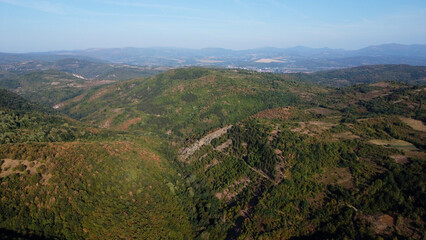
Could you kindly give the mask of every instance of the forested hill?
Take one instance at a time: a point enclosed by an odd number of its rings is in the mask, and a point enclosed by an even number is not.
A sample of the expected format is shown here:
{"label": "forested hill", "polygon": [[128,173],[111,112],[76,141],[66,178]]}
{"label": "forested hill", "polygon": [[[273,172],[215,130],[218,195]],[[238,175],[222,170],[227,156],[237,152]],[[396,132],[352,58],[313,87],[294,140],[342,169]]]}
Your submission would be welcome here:
{"label": "forested hill", "polygon": [[383,81],[391,81],[402,82],[410,84],[426,84],[426,66],[395,65],[389,64],[391,65],[373,65],[342,69],[316,72],[309,74],[291,74],[294,76],[303,81],[312,82],[328,86],[347,86],[365,83],[373,83]]}
{"label": "forested hill", "polygon": [[41,112],[53,112],[49,109],[39,104],[34,103],[29,101],[25,99],[21,96],[8,90],[0,88],[0,110],[10,110],[16,112],[27,113],[36,111]]}
{"label": "forested hill", "polygon": [[65,56],[61,56],[60,59],[39,59],[35,56],[25,59],[15,59],[4,54],[0,53],[0,76],[6,76],[10,74],[15,75],[20,75],[36,71],[54,70],[64,72],[71,74],[75,74],[83,78],[93,80],[125,80],[140,77],[151,76],[161,71],[148,67],[119,64],[115,64],[94,59],[86,59],[70,58]]}
{"label": "forested hill", "polygon": [[186,239],[193,239],[193,231],[186,214],[183,210],[183,205],[175,195],[171,187],[179,180],[176,170],[160,151],[162,142],[153,135],[149,138],[133,136],[129,137],[109,130],[91,127],[88,123],[79,122],[62,116],[58,116],[52,111],[47,111],[15,94],[0,88],[0,239],[98,239],[141,238],[145,239],[149,236],[155,236],[159,238]]}
{"label": "forested hill", "polygon": [[203,133],[224,125],[233,123],[264,109],[292,105],[296,104],[314,92],[319,91],[319,87],[312,87],[305,84],[296,82],[293,78],[274,74],[263,74],[249,71],[239,70],[210,69],[198,68],[187,68],[168,71],[147,79],[138,79],[121,82],[94,90],[64,102],[59,110],[78,119],[92,122],[100,126],[122,129],[139,130],[143,129],[163,134],[167,133],[180,138]]}
{"label": "forested hill", "polygon": [[[336,88],[298,81],[297,76],[237,70],[186,68],[171,70],[149,78],[129,80],[89,89],[59,104],[58,109],[65,117],[49,113],[11,92],[0,90],[0,238],[14,234],[61,239],[367,239],[424,239],[426,230],[425,182],[426,138],[426,86],[387,81]],[[46,90],[60,90],[46,84]]]}
{"label": "forested hill", "polygon": [[38,142],[73,141],[80,139],[87,139],[95,136],[93,129],[85,127],[84,125],[62,115],[60,115],[54,110],[37,103],[31,102],[14,93],[4,89],[0,89],[0,144],[9,143]]}

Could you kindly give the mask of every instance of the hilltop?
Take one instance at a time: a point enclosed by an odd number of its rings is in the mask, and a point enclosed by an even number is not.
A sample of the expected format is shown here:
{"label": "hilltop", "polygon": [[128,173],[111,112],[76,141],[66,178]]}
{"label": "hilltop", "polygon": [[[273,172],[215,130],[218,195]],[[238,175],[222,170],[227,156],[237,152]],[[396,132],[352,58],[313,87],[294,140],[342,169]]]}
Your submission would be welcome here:
{"label": "hilltop", "polygon": [[317,91],[315,87],[310,87],[302,83],[298,83],[287,77],[271,74],[262,74],[248,71],[215,69],[190,68],[171,70],[146,79],[138,79],[122,82],[85,93],[61,104],[60,111],[82,120],[94,123],[98,126],[117,128],[127,128],[131,130],[144,129],[163,134],[167,133],[180,137],[186,137],[203,133],[217,127],[238,121],[266,108],[293,105],[309,95],[311,91]]}

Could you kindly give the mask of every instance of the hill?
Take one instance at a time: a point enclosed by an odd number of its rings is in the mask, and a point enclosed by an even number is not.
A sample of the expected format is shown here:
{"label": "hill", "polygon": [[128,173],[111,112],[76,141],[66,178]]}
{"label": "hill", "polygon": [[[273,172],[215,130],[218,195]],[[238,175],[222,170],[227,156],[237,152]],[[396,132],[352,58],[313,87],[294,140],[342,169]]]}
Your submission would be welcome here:
{"label": "hill", "polygon": [[[310,105],[296,105],[291,107],[268,109],[221,131],[210,134],[180,150],[180,160],[185,167],[185,174],[192,183],[185,194],[198,196],[200,191],[210,193],[203,198],[194,198],[200,210],[192,212],[206,223],[206,229],[199,234],[215,239],[357,239],[393,238],[391,237],[422,239],[424,229],[425,207],[421,200],[424,196],[423,184],[426,153],[426,127],[423,122],[411,118],[426,114],[426,108],[420,104],[425,100],[424,87],[415,87],[389,82],[383,82],[371,85],[360,85],[340,90],[330,89],[313,97]],[[414,201],[405,201],[411,197]],[[208,220],[216,224],[207,224]]]}
{"label": "hill", "polygon": [[304,95],[309,95],[311,91],[316,91],[315,87],[308,87],[301,83],[297,83],[288,77],[270,74],[263,74],[245,71],[194,68],[171,70],[147,79],[139,79],[122,82],[95,90],[65,102],[60,109],[65,113],[82,120],[92,122],[99,126],[121,128],[127,128],[131,130],[143,129],[163,134],[167,133],[179,137],[187,137],[205,132],[217,127],[238,121],[263,109],[297,104]]}
{"label": "hill", "polygon": [[68,56],[62,56],[62,57],[53,61],[47,61],[39,60],[35,57],[28,56],[28,60],[9,58],[0,54],[0,74],[4,76],[12,75],[13,76],[20,75],[36,71],[55,70],[72,74],[77,75],[82,78],[90,80],[126,80],[139,77],[139,78],[144,77],[151,76],[162,71],[163,70],[146,67],[118,64],[114,64],[107,62],[94,59],[85,59],[71,58]]}
{"label": "hill", "polygon": [[61,102],[83,93],[87,89],[93,88],[98,86],[112,83],[112,80],[88,80],[78,75],[74,75],[54,70],[46,70],[44,71],[40,71],[32,72],[20,75],[13,75],[0,78],[0,87],[9,89],[19,94],[32,101],[37,102],[52,107]]}
{"label": "hill", "polygon": [[86,139],[94,137],[96,130],[88,127],[62,115],[57,114],[54,110],[29,101],[14,93],[4,89],[0,89],[0,144],[11,143],[38,142],[75,141],[81,139]]}
{"label": "hill", "polygon": [[[295,76],[236,70],[186,68],[171,70],[149,78],[128,80],[89,90],[60,104],[60,112],[77,120],[58,116],[42,109],[33,109],[34,105],[16,94],[5,91],[3,115],[12,120],[35,114],[58,120],[51,122],[39,120],[4,126],[17,136],[14,141],[0,143],[0,210],[3,214],[0,220],[0,230],[7,230],[7,234],[72,239],[126,238],[139,239],[349,239],[423,239],[425,231],[425,191],[426,127],[425,86],[386,81],[337,88],[302,82]],[[30,138],[26,137],[49,125],[60,132],[71,128],[72,138]],[[350,83],[358,75],[354,73],[347,78]],[[382,71],[393,71],[391,67]]]}
{"label": "hill", "polygon": [[373,83],[383,81],[388,81],[403,82],[409,84],[426,84],[426,67],[422,66],[398,65],[389,64],[385,65],[373,65],[342,69],[316,72],[309,74],[293,74],[300,80],[327,86],[348,86],[358,84]]}
{"label": "hill", "polygon": [[146,138],[127,138],[115,132],[88,127],[84,124],[59,116],[53,115],[52,110],[45,110],[15,94],[4,90],[0,90],[0,196],[0,211],[2,215],[0,222],[0,237],[8,239],[19,236],[26,238],[38,237],[76,239],[105,237],[110,238],[146,238],[150,236],[156,236],[160,238],[192,238],[192,228],[181,204],[170,187],[178,181],[178,175],[164,155],[158,151],[161,147],[161,141],[156,141],[156,137]]}

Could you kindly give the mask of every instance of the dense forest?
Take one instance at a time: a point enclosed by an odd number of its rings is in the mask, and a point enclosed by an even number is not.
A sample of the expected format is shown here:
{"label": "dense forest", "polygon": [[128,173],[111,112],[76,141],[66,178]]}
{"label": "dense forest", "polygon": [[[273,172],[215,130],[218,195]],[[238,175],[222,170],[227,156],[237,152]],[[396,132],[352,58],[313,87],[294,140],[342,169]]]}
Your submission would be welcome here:
{"label": "dense forest", "polygon": [[[243,70],[192,68],[170,70],[152,77],[121,81],[80,90],[64,98],[50,98],[51,102],[20,91],[20,95],[0,88],[0,238],[19,239],[43,238],[50,239],[425,239],[425,202],[426,118],[424,75],[414,67],[388,65],[313,74],[308,76],[259,73]],[[57,72],[44,72],[20,76],[21,81],[7,84],[23,84],[28,80],[31,86],[32,76],[53,74]],[[346,87],[327,87],[334,78],[347,79]],[[46,91],[57,91],[56,85],[42,85]],[[49,93],[38,91],[48,99]],[[55,110],[50,107],[61,103]]]}

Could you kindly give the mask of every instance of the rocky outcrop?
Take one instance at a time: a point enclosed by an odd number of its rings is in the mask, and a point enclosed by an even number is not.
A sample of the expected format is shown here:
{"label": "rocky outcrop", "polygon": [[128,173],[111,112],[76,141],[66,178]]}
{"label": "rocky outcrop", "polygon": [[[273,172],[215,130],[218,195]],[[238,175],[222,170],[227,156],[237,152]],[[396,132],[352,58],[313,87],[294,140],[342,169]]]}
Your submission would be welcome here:
{"label": "rocky outcrop", "polygon": [[190,146],[186,148],[182,148],[179,152],[179,154],[178,159],[181,161],[185,161],[192,155],[202,147],[205,145],[210,144],[212,140],[221,136],[227,132],[232,126],[233,125],[229,125],[229,126],[224,127],[217,130],[205,136]]}

